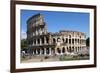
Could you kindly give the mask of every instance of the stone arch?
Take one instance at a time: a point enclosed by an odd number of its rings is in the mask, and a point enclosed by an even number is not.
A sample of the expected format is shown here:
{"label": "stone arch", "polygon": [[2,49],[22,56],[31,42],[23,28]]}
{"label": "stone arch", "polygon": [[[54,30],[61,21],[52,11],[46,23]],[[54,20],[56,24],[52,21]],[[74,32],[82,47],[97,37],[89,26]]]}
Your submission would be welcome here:
{"label": "stone arch", "polygon": [[68,43],[68,38],[66,38],[66,43]]}
{"label": "stone arch", "polygon": [[71,52],[71,45],[69,48],[69,52]]}
{"label": "stone arch", "polygon": [[36,49],[34,47],[34,55],[36,55]]}
{"label": "stone arch", "polygon": [[81,35],[80,38],[82,38]]}
{"label": "stone arch", "polygon": [[79,53],[79,49],[80,49],[78,46],[78,51]]}
{"label": "stone arch", "polygon": [[60,55],[61,51],[60,48],[57,48],[57,51]]}
{"label": "stone arch", "polygon": [[54,37],[53,39],[53,43],[56,43],[56,39]]}
{"label": "stone arch", "polygon": [[65,42],[64,38],[62,38],[63,44]]}
{"label": "stone arch", "polygon": [[65,47],[62,48],[62,53],[65,53]]}
{"label": "stone arch", "polygon": [[72,44],[74,44],[74,37],[72,40]]}
{"label": "stone arch", "polygon": [[59,41],[61,40],[59,36],[57,39],[57,42],[61,42]]}
{"label": "stone arch", "polygon": [[46,48],[46,54],[49,54],[50,50],[49,52],[49,48]]}
{"label": "stone arch", "polygon": [[69,44],[71,44],[71,39],[69,39]]}
{"label": "stone arch", "polygon": [[75,52],[77,52],[77,47],[75,47]]}
{"label": "stone arch", "polygon": [[75,43],[77,43],[77,39],[75,37]]}
{"label": "stone arch", "polygon": [[44,48],[41,48],[42,52],[43,55],[44,53]]}
{"label": "stone arch", "polygon": [[40,54],[40,50],[41,49],[37,48],[37,52],[38,56]]}
{"label": "stone arch", "polygon": [[74,50],[74,46],[73,46],[71,51],[73,52]]}
{"label": "stone arch", "polygon": [[51,48],[51,53],[54,54],[55,52],[55,48]]}
{"label": "stone arch", "polygon": [[34,44],[36,44],[36,39],[33,40]]}

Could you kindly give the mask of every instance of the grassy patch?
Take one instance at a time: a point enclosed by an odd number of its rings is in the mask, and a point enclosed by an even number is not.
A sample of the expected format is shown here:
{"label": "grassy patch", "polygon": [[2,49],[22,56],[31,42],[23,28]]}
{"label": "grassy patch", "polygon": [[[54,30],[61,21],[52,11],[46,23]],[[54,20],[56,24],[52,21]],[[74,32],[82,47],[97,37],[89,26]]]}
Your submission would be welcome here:
{"label": "grassy patch", "polygon": [[60,58],[60,61],[64,61],[77,60],[85,60],[89,59],[89,56],[76,56],[66,55],[62,55],[64,56],[60,56],[59,60]]}

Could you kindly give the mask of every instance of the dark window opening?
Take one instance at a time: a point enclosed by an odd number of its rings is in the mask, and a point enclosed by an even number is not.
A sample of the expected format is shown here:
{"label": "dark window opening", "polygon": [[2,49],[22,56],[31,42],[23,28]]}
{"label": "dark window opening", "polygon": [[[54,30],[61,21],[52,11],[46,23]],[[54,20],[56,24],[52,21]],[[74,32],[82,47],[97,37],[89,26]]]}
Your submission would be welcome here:
{"label": "dark window opening", "polygon": [[40,44],[40,39],[36,40],[38,41],[38,44]]}
{"label": "dark window opening", "polygon": [[49,48],[46,48],[46,53],[49,54]]}
{"label": "dark window opening", "polygon": [[40,53],[40,49],[38,47],[37,51],[39,55]]}
{"label": "dark window opening", "polygon": [[44,54],[44,48],[42,48],[42,54]]}
{"label": "dark window opening", "polygon": [[71,47],[69,47],[69,52],[71,52]]}
{"label": "dark window opening", "polygon": [[64,43],[64,38],[62,40]]}
{"label": "dark window opening", "polygon": [[66,43],[68,43],[68,38],[66,38]]}
{"label": "dark window opening", "polygon": [[65,52],[65,48],[63,46],[62,51],[64,54]]}
{"label": "dark window opening", "polygon": [[77,43],[77,39],[75,39],[75,43]]}
{"label": "dark window opening", "polygon": [[61,53],[61,51],[58,47],[57,49],[58,53]]}
{"label": "dark window opening", "polygon": [[36,44],[36,40],[34,38],[34,44]]}
{"label": "dark window opening", "polygon": [[49,43],[49,38],[46,38],[46,42]]}
{"label": "dark window opening", "polygon": [[71,39],[69,39],[69,44],[71,44]]}
{"label": "dark window opening", "polygon": [[54,37],[53,39],[53,43],[56,43],[56,41]]}
{"label": "dark window opening", "polygon": [[42,38],[42,44],[44,44],[44,38]]}
{"label": "dark window opening", "polygon": [[72,39],[72,44],[74,44],[74,39]]}

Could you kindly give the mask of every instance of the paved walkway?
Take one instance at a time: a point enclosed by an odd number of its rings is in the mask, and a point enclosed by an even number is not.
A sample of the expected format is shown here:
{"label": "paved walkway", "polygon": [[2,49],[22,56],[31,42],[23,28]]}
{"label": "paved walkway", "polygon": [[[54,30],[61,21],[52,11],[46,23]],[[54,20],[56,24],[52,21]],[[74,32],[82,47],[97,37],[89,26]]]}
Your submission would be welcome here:
{"label": "paved walkway", "polygon": [[59,61],[59,56],[34,56],[29,59],[21,61],[23,63],[24,63],[37,62],[44,62],[55,61]]}

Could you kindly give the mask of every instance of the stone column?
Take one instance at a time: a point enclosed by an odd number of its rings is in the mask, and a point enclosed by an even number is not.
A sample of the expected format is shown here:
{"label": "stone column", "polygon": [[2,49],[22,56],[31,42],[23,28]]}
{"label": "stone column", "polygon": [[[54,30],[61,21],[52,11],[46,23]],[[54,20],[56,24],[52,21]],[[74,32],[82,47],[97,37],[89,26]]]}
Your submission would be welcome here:
{"label": "stone column", "polygon": [[55,48],[51,48],[51,54],[54,55],[55,55]]}
{"label": "stone column", "polygon": [[67,38],[68,40],[68,46],[69,44],[69,38]]}
{"label": "stone column", "polygon": [[75,38],[74,37],[74,47],[76,44]]}
{"label": "stone column", "polygon": [[60,55],[64,54],[62,52],[62,47],[60,47]]}
{"label": "stone column", "polygon": [[59,54],[57,52],[57,48],[55,46],[54,51],[55,49],[55,54]]}
{"label": "stone column", "polygon": [[74,54],[76,51],[74,46],[74,48]]}
{"label": "stone column", "polygon": [[34,46],[34,38],[32,42],[33,42],[32,46],[33,45]]}
{"label": "stone column", "polygon": [[71,46],[72,44],[72,38],[70,38],[71,40]]}
{"label": "stone column", "polygon": [[44,55],[46,55],[46,48],[44,48]]}
{"label": "stone column", "polygon": [[34,50],[33,48],[33,53],[32,53],[34,56]]}
{"label": "stone column", "polygon": [[79,46],[79,53],[81,49],[80,48]]}
{"label": "stone column", "polygon": [[55,37],[55,43],[57,43],[57,37]]}
{"label": "stone column", "polygon": [[78,37],[77,40],[77,45],[79,45],[78,42]]}
{"label": "stone column", "polygon": [[46,37],[44,37],[44,44],[46,44]]}
{"label": "stone column", "polygon": [[43,33],[45,33],[44,30],[44,28],[42,28]]}
{"label": "stone column", "polygon": [[74,49],[75,51],[76,54],[76,45]]}
{"label": "stone column", "polygon": [[77,48],[75,46],[75,54],[77,52]]}
{"label": "stone column", "polygon": [[37,36],[39,33],[38,28],[37,30]]}
{"label": "stone column", "polygon": [[34,33],[33,31],[33,35],[34,37]]}
{"label": "stone column", "polygon": [[78,46],[76,49],[76,52],[78,52]]}
{"label": "stone column", "polygon": [[49,48],[49,55],[51,55],[51,48]]}

